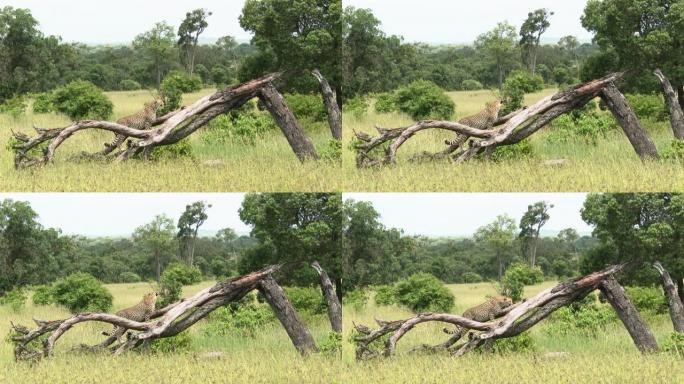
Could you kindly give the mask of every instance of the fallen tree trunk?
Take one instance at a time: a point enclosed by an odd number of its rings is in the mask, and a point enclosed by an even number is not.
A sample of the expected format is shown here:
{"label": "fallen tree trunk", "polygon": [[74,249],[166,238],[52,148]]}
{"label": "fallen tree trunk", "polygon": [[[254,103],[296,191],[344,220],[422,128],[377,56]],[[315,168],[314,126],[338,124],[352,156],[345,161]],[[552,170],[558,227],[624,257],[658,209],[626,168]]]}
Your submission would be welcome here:
{"label": "fallen tree trunk", "polygon": [[655,262],[654,266],[658,271],[661,276],[663,284],[663,288],[668,301],[669,312],[673,325],[675,331],[680,333],[684,332],[684,306],[678,292],[678,288],[672,280],[668,271],[664,268],[660,262]]}
{"label": "fallen tree trunk", "polygon": [[319,275],[321,282],[321,288],[326,299],[328,315],[333,331],[340,333],[342,332],[342,309],[341,304],[337,296],[333,285],[327,273],[320,265],[317,261],[313,261],[312,266]]}
{"label": "fallen tree trunk", "polygon": [[329,124],[333,138],[337,140],[342,140],[342,116],[336,93],[333,91],[328,82],[323,76],[317,68],[312,73],[319,83],[321,88],[324,104],[326,108]]}
{"label": "fallen tree trunk", "polygon": [[[468,161],[485,152],[490,153],[499,146],[516,144],[529,137],[561,115],[580,108],[593,99],[602,95],[606,87],[614,91],[614,83],[622,78],[624,73],[611,73],[602,78],[585,83],[544,98],[533,105],[500,118],[490,130],[480,130],[452,121],[421,121],[407,127],[397,128],[384,128],[376,126],[379,136],[374,137],[362,132],[354,132],[359,142],[355,144],[357,168],[391,164],[395,163],[397,152],[404,143],[419,132],[430,129],[440,129],[462,134],[471,138],[469,148],[461,148],[456,145],[449,146],[446,150],[435,153],[424,152],[417,157],[424,158],[442,158],[449,157],[458,163]],[[647,136],[645,131],[636,132],[633,121],[617,120],[621,124],[629,122],[629,126],[623,128],[627,134],[637,137]],[[642,158],[657,157],[657,153],[653,154],[650,147],[646,149],[634,147]],[[632,109],[627,105],[618,105],[619,111],[626,113]],[[383,154],[375,154],[384,144],[388,144]]]}
{"label": "fallen tree trunk", "polygon": [[[595,290],[604,287],[604,283],[611,280],[613,275],[621,271],[626,265],[611,266],[603,270],[561,283],[554,287],[544,290],[534,297],[510,307],[502,318],[487,322],[479,322],[456,315],[426,313],[417,315],[408,319],[393,321],[375,320],[380,328],[372,329],[363,325],[353,325],[357,333],[353,338],[356,344],[356,358],[361,361],[381,356],[390,356],[394,354],[398,341],[418,324],[429,322],[441,322],[456,325],[472,331],[469,340],[459,345],[451,346],[456,343],[447,342],[433,347],[426,346],[430,349],[446,349],[456,356],[461,356],[497,339],[513,337],[528,330],[558,309],[582,299]],[[630,323],[638,313],[624,310],[623,315]],[[390,335],[379,351],[376,346],[386,335]],[[610,292],[614,292],[614,285],[607,285]],[[624,304],[623,299],[630,300],[622,296],[619,303]]]}
{"label": "fallen tree trunk", "polygon": [[11,145],[15,152],[15,167],[19,169],[48,163],[53,160],[57,149],[76,132],[91,129],[104,130],[138,140],[129,140],[128,147],[122,150],[105,154],[100,152],[92,153],[83,152],[80,157],[101,158],[122,161],[144,153],[149,154],[156,147],[174,144],[187,137],[216,117],[241,106],[257,96],[262,100],[288,140],[294,152],[301,161],[318,158],[315,149],[279,93],[272,83],[280,78],[280,73],[274,73],[247,82],[218,91],[214,94],[203,97],[191,105],[172,112],[155,120],[152,127],[148,130],[136,129],[112,122],[87,120],[76,122],[69,126],[61,128],[42,128],[34,127],[38,135],[34,137],[21,133],[13,133],[17,142]]}
{"label": "fallen tree trunk", "polygon": [[670,115],[670,121],[674,136],[678,139],[684,139],[684,112],[680,103],[680,97],[673,87],[669,80],[660,69],[656,69],[654,73],[659,80],[662,86],[665,99]]}
{"label": "fallen tree trunk", "polygon": [[80,345],[79,350],[108,350],[115,355],[131,350],[159,338],[173,337],[189,328],[217,308],[239,300],[253,290],[259,290],[264,296],[282,324],[296,349],[303,355],[318,351],[314,341],[306,326],[301,320],[282,289],[275,280],[272,275],[281,269],[278,264],[261,270],[218,283],[197,293],[191,297],[172,304],[155,312],[147,322],[137,322],[108,313],[82,313],[63,320],[46,321],[33,319],[38,328],[33,329],[20,325],[11,324],[15,334],[9,337],[14,344],[15,360],[33,360],[52,355],[57,341],[75,325],[87,322],[102,322],[125,328],[131,331],[127,340],[117,344],[117,338],[110,336],[102,342],[94,345]]}

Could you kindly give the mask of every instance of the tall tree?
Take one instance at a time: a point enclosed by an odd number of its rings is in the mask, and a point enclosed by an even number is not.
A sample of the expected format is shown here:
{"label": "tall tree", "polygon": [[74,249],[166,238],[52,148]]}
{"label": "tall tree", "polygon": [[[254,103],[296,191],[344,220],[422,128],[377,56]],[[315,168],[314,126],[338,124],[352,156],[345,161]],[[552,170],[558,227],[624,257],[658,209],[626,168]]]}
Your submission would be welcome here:
{"label": "tall tree", "polygon": [[133,236],[135,242],[149,257],[153,265],[156,281],[159,283],[163,267],[170,260],[174,247],[174,225],[173,220],[165,215],[157,215],[151,222],[143,225],[135,229]]}
{"label": "tall tree", "polygon": [[559,40],[558,45],[563,51],[568,53],[573,61],[576,70],[576,74],[577,78],[580,78],[581,69],[577,50],[578,50],[580,44],[578,40],[575,36],[568,35],[563,37]]}
{"label": "tall tree", "polygon": [[151,30],[136,36],[133,44],[136,49],[141,51],[148,56],[151,61],[154,70],[157,88],[159,88],[165,71],[167,71],[172,64],[175,50],[175,37],[174,28],[164,22],[158,22]]}
{"label": "tall tree", "polygon": [[506,265],[512,256],[514,244],[516,228],[515,222],[509,215],[499,215],[493,222],[477,229],[473,238],[492,253],[497,267],[498,280],[501,281],[504,273]]}
{"label": "tall tree", "polygon": [[191,204],[187,205],[185,210],[179,219],[177,226],[179,230],[177,236],[180,241],[181,258],[186,262],[188,266],[193,266],[194,259],[195,245],[199,229],[208,218],[207,211],[212,206],[202,201],[198,201]]}
{"label": "tall tree", "polygon": [[544,8],[541,8],[529,13],[527,18],[522,25],[520,31],[521,38],[520,43],[528,62],[528,67],[533,74],[536,74],[536,69],[538,50],[542,36],[550,26],[549,19],[554,13]]}
{"label": "tall tree", "polygon": [[536,258],[541,228],[546,224],[550,217],[548,211],[554,206],[544,201],[540,201],[528,206],[527,210],[521,219],[519,226],[521,230],[519,236],[527,246],[529,262],[533,268],[536,264]]}
{"label": "tall tree", "polygon": [[503,90],[503,83],[506,73],[510,69],[515,57],[515,49],[517,41],[515,27],[505,22],[497,24],[494,29],[478,36],[475,42],[476,48],[484,51],[492,58],[496,65],[498,76],[499,89]]}
{"label": "tall tree", "polygon": [[187,71],[191,76],[194,72],[196,51],[199,40],[199,36],[203,33],[208,26],[207,20],[213,13],[205,9],[197,9],[187,13],[185,18],[179,27],[178,32],[179,39],[177,43],[183,51]]}

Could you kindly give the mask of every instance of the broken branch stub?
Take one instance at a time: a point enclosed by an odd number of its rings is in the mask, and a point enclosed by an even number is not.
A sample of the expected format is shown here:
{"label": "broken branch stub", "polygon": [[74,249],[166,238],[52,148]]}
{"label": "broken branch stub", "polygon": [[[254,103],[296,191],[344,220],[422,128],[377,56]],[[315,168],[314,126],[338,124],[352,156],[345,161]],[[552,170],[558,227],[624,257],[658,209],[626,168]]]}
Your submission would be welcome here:
{"label": "broken branch stub", "polygon": [[319,83],[321,87],[322,96],[327,113],[329,126],[331,130],[332,137],[337,140],[342,140],[342,116],[337,99],[337,94],[333,91],[328,82],[318,69],[314,69],[312,73]]}
{"label": "broken branch stub", "polygon": [[658,271],[661,276],[664,291],[667,298],[670,316],[673,324],[674,330],[681,333],[684,332],[684,306],[678,292],[678,289],[676,285],[673,281],[668,271],[664,268],[660,262],[655,261],[654,266]]}

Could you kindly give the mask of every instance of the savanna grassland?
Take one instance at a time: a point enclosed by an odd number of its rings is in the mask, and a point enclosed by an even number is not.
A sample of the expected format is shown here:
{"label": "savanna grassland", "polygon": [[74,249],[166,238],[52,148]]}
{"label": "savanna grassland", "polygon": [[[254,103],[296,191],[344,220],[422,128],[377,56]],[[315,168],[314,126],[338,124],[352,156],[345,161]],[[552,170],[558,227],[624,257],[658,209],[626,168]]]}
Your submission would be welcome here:
{"label": "savanna grassland", "polygon": [[[397,354],[389,359],[374,360],[361,363],[354,361],[354,346],[348,341],[354,323],[375,326],[374,319],[393,320],[411,317],[411,311],[395,306],[376,306],[372,296],[366,307],[358,311],[349,306],[344,306],[343,382],[439,383],[450,382],[489,383],[675,383],[684,381],[684,367],[681,360],[673,355],[663,353],[649,356],[641,355],[632,342],[626,330],[618,320],[596,336],[571,335],[562,337],[545,334],[546,322],[542,322],[530,331],[536,348],[532,351],[504,354],[482,353],[476,352],[456,359],[446,354],[427,354],[409,353],[410,349],[423,344],[439,344],[449,338],[441,331],[445,324],[433,323],[420,325],[407,334],[397,345]],[[456,299],[452,313],[462,313],[465,309],[483,302],[486,296],[496,294],[495,287],[489,283],[448,285]],[[667,315],[646,317],[660,344],[673,329]],[[529,297],[555,284],[545,283],[525,288],[525,296]],[[554,352],[568,352],[562,356],[547,354]]]}
{"label": "savanna grassland", "polygon": [[[190,328],[191,345],[189,352],[146,354],[134,352],[117,357],[105,354],[79,354],[67,351],[82,342],[96,342],[102,339],[100,332],[112,329],[109,325],[100,323],[80,324],[66,334],[57,344],[55,356],[34,365],[14,362],[12,346],[4,341],[4,337],[9,332],[10,322],[32,326],[32,317],[43,319],[56,319],[69,317],[67,310],[54,306],[34,306],[30,302],[17,314],[6,306],[0,306],[0,334],[4,335],[0,346],[0,383],[164,383],[291,383],[295,382],[316,383],[339,383],[340,358],[315,356],[304,359],[295,350],[285,331],[277,321],[262,326],[254,337],[238,336],[213,337],[202,333],[206,320]],[[146,283],[106,285],[114,297],[114,311],[133,305],[152,288]],[[304,318],[318,344],[331,329],[326,317]],[[207,282],[184,288],[185,297],[213,284]]]}
{"label": "savanna grassland", "polygon": [[[33,125],[40,127],[58,127],[70,125],[68,118],[57,114],[33,114],[30,105],[25,115],[16,118],[0,113],[0,190],[5,191],[151,192],[169,192],[292,191],[310,191],[339,190],[342,184],[338,164],[324,161],[300,163],[280,131],[276,129],[257,137],[254,143],[236,139],[224,143],[213,143],[202,139],[203,131],[196,132],[188,138],[192,151],[192,157],[144,161],[136,160],[119,163],[91,161],[74,162],[69,159],[82,151],[96,152],[102,149],[104,143],[112,141],[114,135],[109,132],[89,130],[75,134],[58,149],[54,163],[47,166],[18,171],[14,169],[13,153],[6,148],[13,131],[34,135]],[[106,92],[114,106],[113,120],[138,112],[153,97],[149,91]],[[330,130],[322,124],[301,123],[318,150],[325,147],[330,139]],[[183,105],[187,105],[212,92],[211,88],[199,92],[184,95]]]}
{"label": "savanna grassland", "polygon": [[[642,192],[684,190],[684,167],[681,163],[666,161],[642,163],[617,124],[606,136],[599,138],[595,145],[581,140],[563,143],[547,140],[552,124],[530,137],[532,156],[497,162],[478,160],[458,165],[447,160],[437,161],[411,162],[411,157],[422,151],[437,152],[445,149],[444,139],[453,139],[454,133],[441,130],[430,130],[419,133],[404,144],[398,152],[397,165],[368,169],[356,169],[355,155],[350,146],[354,131],[361,131],[376,136],[375,125],[387,128],[406,126],[412,124],[412,120],[406,115],[399,113],[382,114],[376,112],[371,102],[368,113],[360,117],[346,112],[343,117],[344,131],[343,162],[346,191],[418,192],[423,191],[496,192],[528,192],[533,191],[548,192],[619,191]],[[495,99],[493,93],[487,90],[479,91],[461,91],[448,93],[457,106],[455,120],[482,111],[486,102]],[[645,120],[643,124],[660,151],[673,140],[673,133],[668,123]],[[554,88],[525,96],[525,105],[529,105],[554,92]],[[546,160],[566,160],[562,165],[549,165]]]}

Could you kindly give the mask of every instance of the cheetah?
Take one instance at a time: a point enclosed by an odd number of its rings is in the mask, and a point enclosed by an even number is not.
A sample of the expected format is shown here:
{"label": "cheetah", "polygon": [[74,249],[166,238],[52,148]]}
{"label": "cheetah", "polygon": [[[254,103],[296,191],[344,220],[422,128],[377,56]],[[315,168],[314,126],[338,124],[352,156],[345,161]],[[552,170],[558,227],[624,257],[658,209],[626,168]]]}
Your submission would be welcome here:
{"label": "cheetah", "polygon": [[[141,322],[149,321],[150,317],[155,310],[157,296],[157,292],[150,292],[144,296],[142,301],[132,307],[126,308],[116,312],[116,315],[131,320]],[[115,326],[112,336],[115,336],[117,339],[125,333],[126,328]],[[104,335],[111,336],[107,333],[103,332]]]}
{"label": "cheetah", "polygon": [[[474,115],[463,118],[457,122],[458,123],[481,130],[486,130],[492,128],[498,117],[499,112],[502,106],[501,100],[496,100],[487,103],[484,110]],[[459,147],[465,143],[469,137],[466,135],[458,133],[456,139],[452,141],[445,140],[445,144],[455,149]]]}
{"label": "cheetah", "polygon": [[[153,101],[145,104],[145,108],[141,111],[135,114],[124,117],[117,120],[117,123],[132,128],[142,130],[149,130],[156,117],[157,110],[162,107],[162,102],[158,100]],[[125,142],[128,137],[123,134],[117,133],[113,142],[104,144],[106,148],[99,154],[106,155],[117,149],[119,147]]]}
{"label": "cheetah", "polygon": [[[495,296],[489,300],[472,308],[467,309],[462,316],[468,319],[480,322],[486,322],[491,321],[503,315],[504,310],[514,304],[511,298],[502,296]],[[457,326],[453,331],[445,328],[443,332],[450,334],[461,334],[465,333],[465,329]]]}

